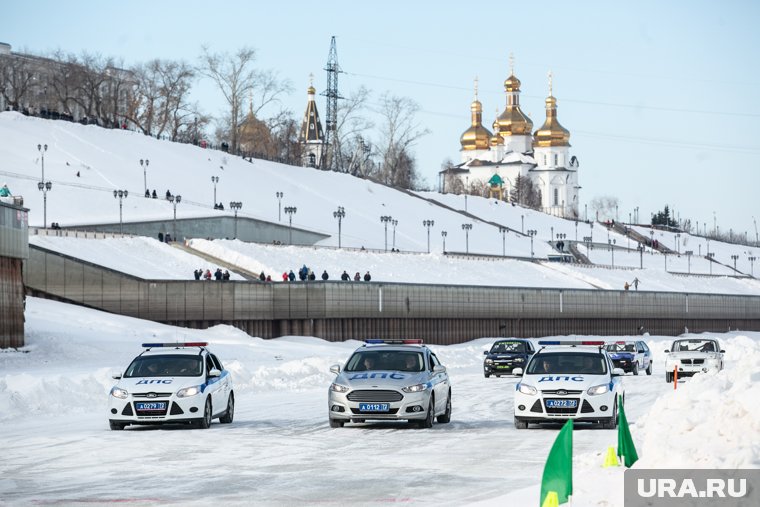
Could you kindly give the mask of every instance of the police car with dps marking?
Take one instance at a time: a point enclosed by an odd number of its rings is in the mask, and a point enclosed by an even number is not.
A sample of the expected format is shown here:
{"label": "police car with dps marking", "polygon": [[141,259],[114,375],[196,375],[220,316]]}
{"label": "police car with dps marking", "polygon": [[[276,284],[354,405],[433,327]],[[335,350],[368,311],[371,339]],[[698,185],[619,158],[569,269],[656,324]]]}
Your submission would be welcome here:
{"label": "police car with dps marking", "polygon": [[421,340],[367,340],[364,345],[353,353],[341,371],[341,365],[334,365],[329,370],[337,376],[329,388],[328,399],[328,414],[330,426],[334,428],[341,427],[347,422],[361,423],[367,420],[404,420],[417,423],[420,428],[431,428],[436,417],[439,423],[449,423],[451,416],[451,387],[446,369],[431,350],[423,345]]}
{"label": "police car with dps marking", "polygon": [[232,382],[228,371],[224,369],[218,358],[206,348],[207,342],[187,343],[144,343],[145,350],[132,361],[123,374],[116,374],[112,377],[119,381],[112,388],[109,395],[109,421],[111,430],[121,430],[128,425],[142,425],[172,423],[188,423],[198,428],[207,429],[215,417],[222,423],[231,423],[234,415],[234,395]]}
{"label": "police car with dps marking", "polygon": [[517,429],[526,429],[529,423],[563,421],[569,419],[580,422],[601,423],[605,429],[614,429],[617,424],[617,400],[624,401],[624,389],[621,378],[625,373],[620,368],[614,368],[602,341],[539,341],[537,345],[542,346],[533,356],[525,371],[516,368],[514,373],[523,376],[516,385],[514,400],[514,424]]}

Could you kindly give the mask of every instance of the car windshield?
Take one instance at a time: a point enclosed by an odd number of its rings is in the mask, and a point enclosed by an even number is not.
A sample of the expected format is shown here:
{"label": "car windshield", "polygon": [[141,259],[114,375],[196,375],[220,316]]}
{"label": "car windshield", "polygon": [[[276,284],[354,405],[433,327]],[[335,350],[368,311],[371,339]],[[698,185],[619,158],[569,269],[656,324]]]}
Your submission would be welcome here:
{"label": "car windshield", "polygon": [[607,363],[604,356],[598,353],[564,353],[560,352],[558,353],[546,353],[535,356],[529,365],[527,371],[528,374],[584,374],[601,375],[607,373]]}
{"label": "car windshield", "polygon": [[612,343],[606,345],[606,350],[610,352],[636,352],[635,343]]}
{"label": "car windshield", "polygon": [[424,361],[422,353],[414,351],[401,351],[363,350],[354,353],[349,359],[346,365],[345,371],[353,372],[360,371],[394,371],[419,372],[424,370]]}
{"label": "car windshield", "polygon": [[136,358],[129,366],[124,375],[125,378],[137,377],[163,377],[167,376],[178,377],[189,377],[200,376],[203,371],[203,367],[202,358],[197,355],[192,356],[186,355],[162,355],[158,356],[141,356]]}
{"label": "car windshield", "polygon": [[677,340],[673,343],[672,352],[716,352],[719,350],[714,340],[700,339],[690,339],[686,340]]}
{"label": "car windshield", "polygon": [[526,349],[524,342],[514,341],[506,341],[504,342],[497,342],[491,347],[490,353],[494,354],[505,353],[525,353]]}

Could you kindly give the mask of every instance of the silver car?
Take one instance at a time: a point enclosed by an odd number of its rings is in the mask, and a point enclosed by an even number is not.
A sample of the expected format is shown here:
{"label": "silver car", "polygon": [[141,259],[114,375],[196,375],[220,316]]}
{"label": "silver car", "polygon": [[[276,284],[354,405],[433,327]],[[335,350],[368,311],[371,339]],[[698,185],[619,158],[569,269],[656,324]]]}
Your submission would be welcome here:
{"label": "silver car", "polygon": [[422,344],[420,340],[399,340],[393,341],[369,340],[353,353],[341,371],[341,365],[334,365],[329,370],[338,376],[330,386],[328,398],[328,414],[330,426],[334,428],[342,427],[347,422],[362,423],[369,419],[376,420],[405,420],[416,423],[420,428],[431,428],[436,417],[439,423],[449,423],[451,416],[451,387],[446,369],[431,350]]}

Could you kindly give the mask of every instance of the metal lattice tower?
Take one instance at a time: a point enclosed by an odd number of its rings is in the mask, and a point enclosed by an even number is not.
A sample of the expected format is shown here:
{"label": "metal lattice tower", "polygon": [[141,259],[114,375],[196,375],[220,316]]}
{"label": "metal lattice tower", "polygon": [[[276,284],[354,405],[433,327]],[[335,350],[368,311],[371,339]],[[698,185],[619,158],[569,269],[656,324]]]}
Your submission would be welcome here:
{"label": "metal lattice tower", "polygon": [[327,89],[322,94],[326,99],[326,118],[325,141],[325,148],[323,152],[323,161],[321,165],[322,169],[335,169],[334,164],[335,157],[334,157],[337,141],[338,99],[343,98],[339,96],[338,87],[338,75],[341,71],[337,58],[337,52],[335,36],[332,36],[330,49],[327,63],[325,69],[327,72]]}

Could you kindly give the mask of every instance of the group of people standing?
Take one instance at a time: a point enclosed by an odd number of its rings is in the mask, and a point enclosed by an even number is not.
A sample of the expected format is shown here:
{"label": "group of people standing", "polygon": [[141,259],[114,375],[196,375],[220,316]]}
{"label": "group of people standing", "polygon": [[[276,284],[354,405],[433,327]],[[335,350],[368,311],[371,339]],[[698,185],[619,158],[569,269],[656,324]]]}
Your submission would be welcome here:
{"label": "group of people standing", "polygon": [[228,270],[225,270],[222,272],[221,268],[217,268],[213,275],[209,268],[208,270],[196,269],[194,272],[194,276],[195,280],[201,280],[201,279],[210,281],[213,277],[214,280],[225,281],[230,279],[230,274]]}
{"label": "group of people standing", "polygon": [[[297,275],[292,269],[282,273],[282,282],[294,282],[297,278],[301,281],[315,281],[317,277],[315,272],[310,268],[304,265],[299,269]],[[361,281],[362,279],[367,282],[371,281],[371,276],[368,270],[363,277],[357,271],[353,277],[353,281]],[[340,278],[343,281],[351,281],[352,277],[344,270]],[[330,279],[330,277],[327,271],[324,269],[320,277],[322,281],[326,281]],[[262,281],[272,281],[270,275],[264,278],[264,272],[262,272],[258,278]]]}

